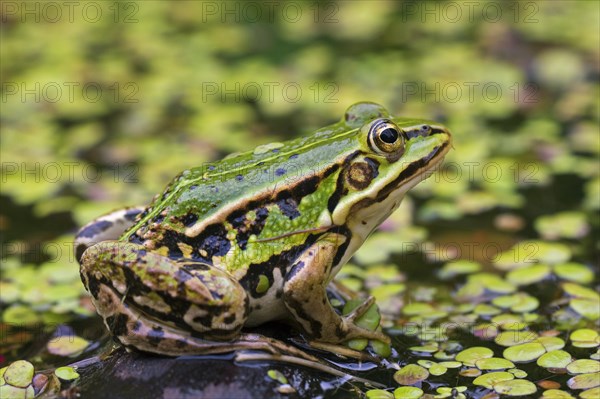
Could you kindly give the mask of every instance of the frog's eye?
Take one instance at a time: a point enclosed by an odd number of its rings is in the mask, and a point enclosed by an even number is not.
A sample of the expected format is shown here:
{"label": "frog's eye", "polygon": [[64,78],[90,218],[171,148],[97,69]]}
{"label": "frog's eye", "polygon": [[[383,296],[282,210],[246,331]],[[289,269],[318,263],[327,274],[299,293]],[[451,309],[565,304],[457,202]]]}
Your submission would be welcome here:
{"label": "frog's eye", "polygon": [[400,129],[392,122],[386,119],[382,119],[373,123],[369,132],[368,139],[370,147],[376,152],[382,155],[395,154],[400,153],[404,151],[405,139]]}

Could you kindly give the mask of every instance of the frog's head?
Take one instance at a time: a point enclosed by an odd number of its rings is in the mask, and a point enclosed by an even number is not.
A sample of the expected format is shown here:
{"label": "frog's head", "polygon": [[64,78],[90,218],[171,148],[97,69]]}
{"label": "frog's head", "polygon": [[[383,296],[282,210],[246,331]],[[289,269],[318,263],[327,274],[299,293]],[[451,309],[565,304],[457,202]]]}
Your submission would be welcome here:
{"label": "frog's head", "polygon": [[348,108],[344,119],[349,128],[358,128],[355,145],[360,150],[343,165],[344,189],[343,194],[332,215],[335,224],[348,226],[353,233],[364,239],[398,207],[406,192],[420,182],[430,176],[441,162],[451,146],[451,134],[445,127],[437,123],[425,120],[391,117],[383,107],[372,103],[360,103]]}

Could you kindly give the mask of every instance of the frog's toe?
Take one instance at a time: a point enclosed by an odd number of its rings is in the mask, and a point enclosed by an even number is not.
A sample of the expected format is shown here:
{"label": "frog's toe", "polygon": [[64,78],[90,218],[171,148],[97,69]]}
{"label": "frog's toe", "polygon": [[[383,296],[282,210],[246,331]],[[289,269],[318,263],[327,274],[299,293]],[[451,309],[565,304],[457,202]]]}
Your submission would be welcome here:
{"label": "frog's toe", "polygon": [[380,331],[375,331],[371,330],[352,324],[348,326],[347,340],[352,339],[359,338],[380,341],[384,343],[389,344],[391,341],[389,337]]}
{"label": "frog's toe", "polygon": [[353,323],[354,323],[356,319],[360,318],[375,302],[375,298],[373,296],[369,296],[364,302],[354,309],[347,315],[344,317],[346,321]]}

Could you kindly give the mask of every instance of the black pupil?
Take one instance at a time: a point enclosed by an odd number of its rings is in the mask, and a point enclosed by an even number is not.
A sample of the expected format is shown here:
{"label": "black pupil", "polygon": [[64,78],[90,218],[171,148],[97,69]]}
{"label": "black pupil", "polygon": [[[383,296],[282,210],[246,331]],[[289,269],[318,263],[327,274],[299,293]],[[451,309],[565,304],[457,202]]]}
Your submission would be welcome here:
{"label": "black pupil", "polygon": [[395,129],[391,128],[387,128],[381,132],[380,135],[380,139],[384,142],[389,144],[393,144],[398,138],[398,131]]}

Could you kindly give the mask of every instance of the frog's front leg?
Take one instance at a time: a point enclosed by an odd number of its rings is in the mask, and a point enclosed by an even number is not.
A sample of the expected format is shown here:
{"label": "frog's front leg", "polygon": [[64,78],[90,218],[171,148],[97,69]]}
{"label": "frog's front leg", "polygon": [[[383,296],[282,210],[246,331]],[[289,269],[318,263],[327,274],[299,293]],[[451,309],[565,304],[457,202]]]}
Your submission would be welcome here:
{"label": "frog's front leg", "polygon": [[126,346],[146,351],[171,355],[200,353],[220,353],[242,348],[262,347],[260,343],[253,345],[247,340],[226,342],[238,338],[249,311],[249,302],[245,291],[238,282],[226,272],[204,263],[188,260],[174,260],[156,253],[148,252],[142,245],[113,241],[107,241],[92,246],[85,251],[81,260],[81,274],[84,284],[91,295],[97,310],[116,339]]}
{"label": "frog's front leg", "polygon": [[357,326],[354,322],[374,303],[374,298],[370,297],[349,315],[341,316],[334,310],[327,299],[326,288],[330,279],[332,264],[339,246],[344,242],[345,237],[334,233],[330,233],[321,238],[307,249],[296,261],[286,276],[283,292],[284,303],[295,319],[307,333],[316,340],[331,343],[340,343],[350,339],[363,338],[389,342],[389,337],[380,332],[370,330]]}

